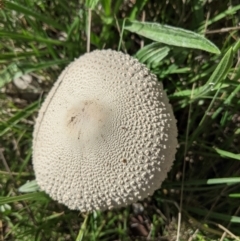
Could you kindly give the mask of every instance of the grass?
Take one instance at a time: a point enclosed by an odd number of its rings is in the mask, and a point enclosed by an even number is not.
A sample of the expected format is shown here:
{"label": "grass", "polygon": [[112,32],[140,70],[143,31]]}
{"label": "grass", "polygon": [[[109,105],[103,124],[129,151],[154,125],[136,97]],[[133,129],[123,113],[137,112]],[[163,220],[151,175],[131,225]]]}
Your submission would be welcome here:
{"label": "grass", "polygon": [[[147,0],[125,1],[121,0],[81,1],[54,0],[50,1],[6,0],[0,14],[0,205],[0,240],[18,241],[27,240],[90,240],[208,240],[240,240],[240,209],[239,204],[240,190],[240,156],[239,152],[240,134],[240,98],[239,37],[240,5],[235,0],[219,1],[155,1]],[[65,207],[55,202],[42,192],[37,192],[33,182],[21,188],[29,193],[19,193],[19,188],[34,177],[31,161],[31,146],[33,125],[39,108],[43,99],[64,67],[75,58],[87,51],[87,45],[93,49],[111,48],[117,49],[135,56],[153,71],[163,83],[172,104],[178,122],[179,136],[179,147],[174,165],[162,187],[151,197],[134,205],[117,210],[87,214],[69,210]],[[198,42],[184,41],[180,47],[181,40],[188,35],[187,29],[207,38]],[[166,42],[169,31],[176,36]],[[167,29],[157,23],[176,27]],[[143,22],[156,23],[149,26]]]}

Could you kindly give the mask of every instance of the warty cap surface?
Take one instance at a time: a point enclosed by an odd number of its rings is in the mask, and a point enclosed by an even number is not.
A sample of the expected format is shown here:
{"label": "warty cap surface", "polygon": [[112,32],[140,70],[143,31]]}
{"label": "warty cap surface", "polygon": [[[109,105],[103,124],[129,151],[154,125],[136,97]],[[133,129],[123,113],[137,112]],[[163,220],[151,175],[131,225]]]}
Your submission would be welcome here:
{"label": "warty cap surface", "polygon": [[161,84],[157,80],[156,76],[149,71],[147,67],[128,55],[111,50],[97,50],[82,56],[67,66],[58,79],[45,100],[39,112],[34,131],[33,148],[33,163],[37,182],[41,189],[45,191],[55,200],[73,209],[84,211],[104,210],[116,207],[122,207],[153,194],[161,185],[172,165],[175,156],[177,144],[177,132],[176,123],[171,106]]}

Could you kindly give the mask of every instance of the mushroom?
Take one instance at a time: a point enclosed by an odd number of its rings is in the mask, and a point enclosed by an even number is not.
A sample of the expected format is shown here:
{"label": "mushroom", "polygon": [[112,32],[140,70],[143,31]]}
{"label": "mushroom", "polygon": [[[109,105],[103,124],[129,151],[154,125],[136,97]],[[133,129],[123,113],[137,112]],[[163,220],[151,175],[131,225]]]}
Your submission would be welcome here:
{"label": "mushroom", "polygon": [[71,209],[84,211],[103,210],[125,206],[152,195],[161,185],[171,167],[175,157],[177,142],[177,132],[176,121],[170,104],[161,83],[157,82],[157,77],[150,72],[148,68],[129,55],[111,50],[96,50],[80,57],[66,67],[49,93],[40,110],[34,130],[33,139],[33,165],[38,185],[55,200],[66,205]]}

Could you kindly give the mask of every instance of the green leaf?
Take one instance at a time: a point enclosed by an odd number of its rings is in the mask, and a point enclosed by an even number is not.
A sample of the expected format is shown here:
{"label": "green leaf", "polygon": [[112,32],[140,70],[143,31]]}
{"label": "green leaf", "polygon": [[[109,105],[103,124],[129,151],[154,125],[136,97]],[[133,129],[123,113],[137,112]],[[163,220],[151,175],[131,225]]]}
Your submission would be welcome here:
{"label": "green leaf", "polygon": [[16,65],[18,64],[12,63],[11,64],[7,66],[4,70],[0,72],[0,88],[1,88],[8,83],[10,83],[14,78],[18,77],[23,74],[22,70]]}
{"label": "green leaf", "polygon": [[23,185],[20,187],[19,187],[18,191],[22,193],[26,193],[39,191],[39,187],[36,181],[37,180],[31,180],[33,181],[28,181]]}
{"label": "green leaf", "polygon": [[170,50],[171,49],[167,47],[163,47],[162,44],[158,43],[155,42],[144,47],[137,52],[135,56],[141,63],[145,63],[145,62],[150,65],[150,64],[154,65],[158,64],[161,60],[167,56]]}
{"label": "green leaf", "polygon": [[[240,154],[236,154],[223,150],[216,148],[213,149],[220,155],[220,156],[233,159],[238,160],[240,160]],[[239,182],[240,184],[240,181]]]}
{"label": "green leaf", "polygon": [[3,212],[1,213],[11,210],[11,206],[7,204],[2,204],[4,205],[0,205],[0,212]]}
{"label": "green leaf", "polygon": [[220,50],[211,42],[204,37],[194,32],[166,25],[159,24],[157,23],[143,22],[127,20],[125,22],[124,29],[136,33],[140,35],[158,42],[164,43],[170,45],[181,47],[192,48],[204,50],[216,54],[220,54]]}

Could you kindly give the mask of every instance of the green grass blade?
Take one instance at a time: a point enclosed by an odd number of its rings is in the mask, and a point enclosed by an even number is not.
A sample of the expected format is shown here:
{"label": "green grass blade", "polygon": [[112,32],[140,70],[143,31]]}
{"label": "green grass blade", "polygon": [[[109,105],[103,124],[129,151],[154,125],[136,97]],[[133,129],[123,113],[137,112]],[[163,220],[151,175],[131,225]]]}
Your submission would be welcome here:
{"label": "green grass blade", "polygon": [[0,136],[2,136],[6,133],[20,121],[23,119],[28,117],[29,116],[38,108],[39,104],[37,101],[35,102],[34,102],[25,108],[26,109],[21,110],[18,112],[6,122],[4,123],[3,121],[0,125]]}
{"label": "green grass blade", "polygon": [[60,45],[64,45],[65,43],[65,42],[48,38],[40,37],[42,36],[37,36],[28,32],[22,33],[17,33],[0,30],[0,38],[7,38],[5,39],[11,38],[13,40],[31,41],[36,41],[40,43],[51,44]]}
{"label": "green grass blade", "polygon": [[85,232],[86,232],[88,220],[89,218],[89,214],[86,214],[83,224],[82,224],[77,237],[76,240],[77,241],[82,241],[84,237]]}
{"label": "green grass blade", "polygon": [[36,51],[20,52],[11,52],[1,53],[0,58],[0,60],[11,60],[15,59],[15,58],[19,60],[20,59],[33,56],[35,57],[39,57],[47,54],[49,52],[46,50],[40,49],[37,53]]}
{"label": "green grass blade", "polygon": [[196,97],[201,97],[199,96],[205,95],[210,91],[214,90],[214,89],[216,86],[218,84],[225,78],[229,72],[233,62],[233,50],[231,47],[226,53],[220,62],[217,66],[213,73],[205,85],[198,90],[200,90]]}
{"label": "green grass blade", "polygon": [[217,83],[221,81],[228,73],[230,68],[231,68],[233,61],[233,51],[231,47],[226,53],[219,64],[218,65],[213,73],[209,79],[208,82],[213,83]]}
{"label": "green grass blade", "polygon": [[[101,1],[102,5],[102,6],[104,10],[104,15],[106,16],[110,16],[112,11],[111,4],[112,4],[112,0],[103,0]],[[87,0],[90,1],[95,1],[93,0]]]}
{"label": "green grass blade", "polygon": [[44,201],[49,199],[44,192],[36,192],[34,193],[26,194],[10,197],[1,197],[0,195],[0,205],[6,204],[9,203],[17,202],[22,201],[28,201],[32,200],[30,201],[37,200],[44,200]]}
{"label": "green grass blade", "polygon": [[233,47],[233,52],[236,53],[240,48],[240,41],[239,39]]}
{"label": "green grass blade", "polygon": [[67,37],[68,35],[68,40],[72,35],[72,33],[73,35],[75,30],[76,32],[79,26],[80,21],[79,17],[75,17],[74,21],[73,21],[68,30]]}
{"label": "green grass blade", "polygon": [[229,197],[234,198],[240,198],[240,193],[232,193],[234,194],[230,194]]}
{"label": "green grass blade", "polygon": [[220,54],[220,50],[211,42],[204,37],[194,32],[166,25],[158,24],[159,23],[142,22],[136,21],[126,20],[124,27],[127,30],[136,33],[140,35],[158,42],[164,43],[170,45],[181,47],[192,48],[204,50],[216,54]]}
{"label": "green grass blade", "polygon": [[223,104],[224,105],[221,105],[214,113],[213,112],[212,119],[216,119],[219,114],[220,114],[224,107],[224,106],[228,105],[230,106],[233,99],[235,99],[233,98],[237,96],[240,91],[240,85],[238,85],[229,95],[225,100]]}
{"label": "green grass blade", "polygon": [[236,160],[240,160],[240,154],[236,154],[223,150],[222,150],[218,148],[214,148],[214,149],[221,157],[234,159]]}
{"label": "green grass blade", "polygon": [[[219,185],[223,184],[228,185],[236,184],[240,183],[240,177],[231,177],[227,178],[218,178],[195,180],[189,180],[184,183],[185,186],[193,186],[210,185]],[[176,185],[181,185],[181,183],[176,183]]]}
{"label": "green grass blade", "polygon": [[201,26],[198,31],[201,32],[203,32],[206,27],[208,27],[214,23],[218,22],[219,21],[227,16],[235,15],[240,9],[240,5],[239,4],[237,5],[232,7],[226,8],[226,10],[216,15],[214,15],[214,17],[210,19]]}
{"label": "green grass blade", "polygon": [[234,184],[238,184],[240,181],[240,177],[231,177],[229,178],[220,178],[208,179],[207,182],[208,185],[226,184],[227,185]]}
{"label": "green grass blade", "polygon": [[15,63],[10,64],[8,67],[1,72],[0,73],[0,88],[4,86],[5,84],[10,83],[13,79],[18,78],[24,75],[25,74],[31,73],[31,72],[48,68],[54,65],[61,65],[65,64],[69,62],[69,60],[63,59],[60,59],[56,60],[34,64],[30,63],[25,64],[23,63],[19,63],[18,65]]}
{"label": "green grass blade", "polygon": [[135,19],[137,15],[138,15],[141,10],[142,12],[143,7],[147,4],[148,0],[137,0],[134,5],[130,14],[129,19],[133,20],[134,19]]}
{"label": "green grass blade", "polygon": [[44,22],[50,26],[52,26],[56,28],[64,31],[65,29],[63,25],[58,23],[53,19],[49,18],[51,17],[46,17],[46,15],[35,12],[33,9],[27,8],[26,7],[21,5],[18,3],[11,1],[12,2],[8,1],[6,3],[6,9],[8,9],[16,11],[16,12],[24,14],[29,17],[29,16],[33,17],[38,20],[40,20]]}
{"label": "green grass blade", "polygon": [[196,213],[202,216],[204,216],[209,215],[207,216],[215,219],[222,220],[227,222],[236,223],[240,223],[240,217],[236,216],[228,215],[215,212],[209,212],[209,210],[206,210],[198,208],[189,207],[185,207],[186,210]]}
{"label": "green grass blade", "polygon": [[58,60],[54,60],[41,63],[31,64],[27,63],[23,63],[19,64],[19,65],[23,71],[24,75],[25,74],[38,70],[40,70],[45,69],[51,67],[55,65],[56,66],[63,65],[69,62],[69,60],[65,59],[56,59]]}
{"label": "green grass blade", "polygon": [[87,8],[94,9],[95,8],[99,1],[100,0],[86,0],[85,5]]}

